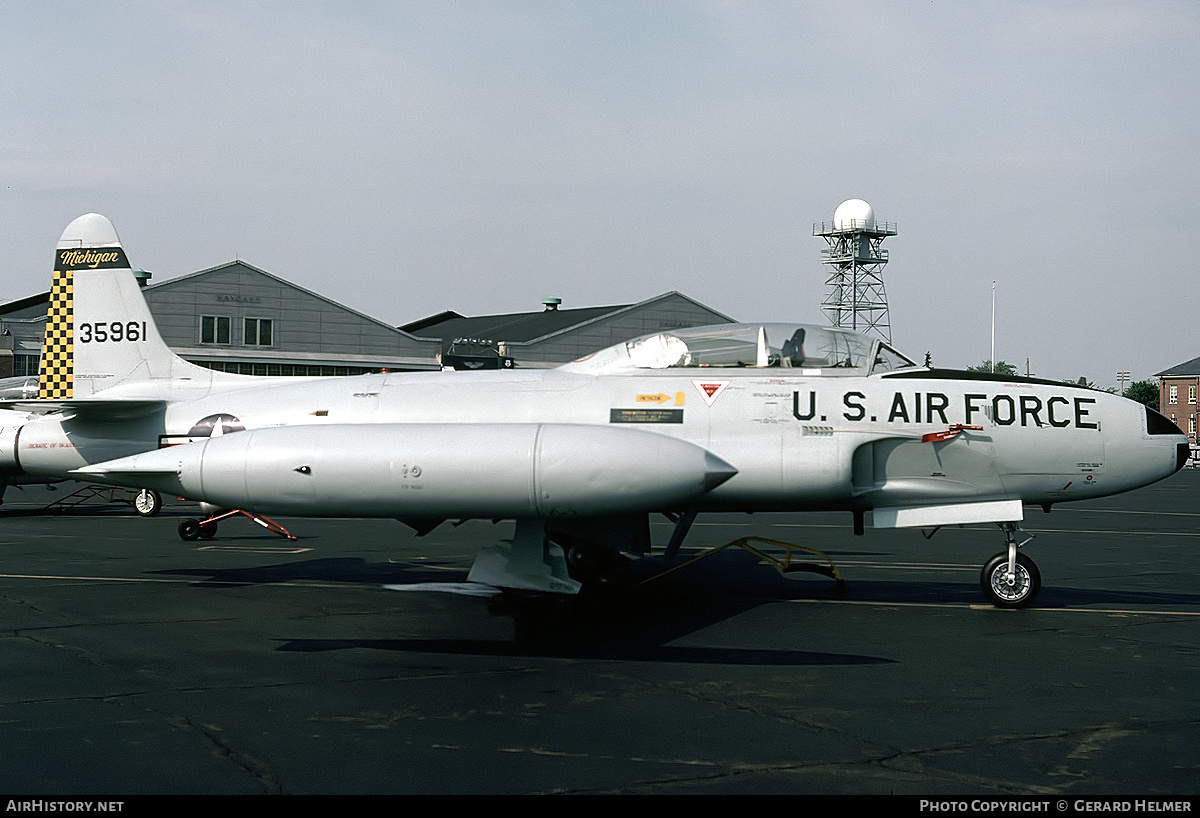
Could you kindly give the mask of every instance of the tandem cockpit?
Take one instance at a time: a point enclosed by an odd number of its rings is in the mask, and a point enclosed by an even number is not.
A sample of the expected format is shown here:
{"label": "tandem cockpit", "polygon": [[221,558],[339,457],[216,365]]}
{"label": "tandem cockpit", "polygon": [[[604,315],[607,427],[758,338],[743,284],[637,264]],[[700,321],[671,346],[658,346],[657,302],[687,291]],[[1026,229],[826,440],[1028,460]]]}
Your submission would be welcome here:
{"label": "tandem cockpit", "polygon": [[742,368],[777,368],[798,370],[793,374],[812,375],[862,375],[915,367],[915,363],[880,340],[839,328],[783,323],[747,323],[696,327],[649,334],[605,349],[563,367],[578,372],[606,373],[623,370],[653,370],[699,368],[737,369]]}

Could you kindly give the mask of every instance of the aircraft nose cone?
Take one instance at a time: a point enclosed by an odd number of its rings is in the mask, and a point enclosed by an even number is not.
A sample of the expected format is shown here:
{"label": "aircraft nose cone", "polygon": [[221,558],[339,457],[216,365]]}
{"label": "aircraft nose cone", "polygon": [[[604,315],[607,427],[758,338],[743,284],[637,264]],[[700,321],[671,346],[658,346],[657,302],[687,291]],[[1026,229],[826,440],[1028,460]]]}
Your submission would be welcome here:
{"label": "aircraft nose cone", "polygon": [[730,464],[710,452],[705,452],[705,475],[703,483],[705,490],[710,490],[722,484],[738,473],[737,469]]}
{"label": "aircraft nose cone", "polygon": [[1159,446],[1169,447],[1171,443],[1175,442],[1175,460],[1173,473],[1181,469],[1189,462],[1191,455],[1191,449],[1186,436],[1177,424],[1149,406],[1143,408],[1145,423],[1145,430],[1152,440],[1159,441]]}

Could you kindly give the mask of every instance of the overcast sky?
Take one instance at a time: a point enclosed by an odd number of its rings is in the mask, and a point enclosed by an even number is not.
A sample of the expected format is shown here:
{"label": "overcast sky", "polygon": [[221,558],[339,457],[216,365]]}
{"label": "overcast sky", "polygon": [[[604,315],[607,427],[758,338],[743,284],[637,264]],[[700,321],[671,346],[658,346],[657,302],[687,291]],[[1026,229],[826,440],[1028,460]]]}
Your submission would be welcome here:
{"label": "overcast sky", "polygon": [[928,350],[937,366],[962,367],[989,357],[992,280],[997,282],[997,357],[1039,375],[1115,385],[1118,369],[1141,379],[1200,354],[1195,315],[1200,199],[1200,2],[1049,2],[809,2],[718,0],[290,2],[0,2],[0,240],[6,245],[0,302],[48,290],[54,243],[68,222],[89,210],[112,218],[134,266],[152,270],[157,282],[239,258],[394,325],[452,308],[465,315],[533,310],[549,295],[571,307],[632,303],[675,289],[739,320],[820,321],[825,271],[813,227],[848,197],[869,200],[879,218],[899,224],[885,273],[895,345],[920,361]]}

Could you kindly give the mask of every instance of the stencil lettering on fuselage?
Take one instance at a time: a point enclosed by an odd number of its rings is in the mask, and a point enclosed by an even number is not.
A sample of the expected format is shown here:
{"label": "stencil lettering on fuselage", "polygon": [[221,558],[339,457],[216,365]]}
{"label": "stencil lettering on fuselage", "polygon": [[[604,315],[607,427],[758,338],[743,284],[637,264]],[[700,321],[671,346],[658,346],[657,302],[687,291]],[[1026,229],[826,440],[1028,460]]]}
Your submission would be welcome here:
{"label": "stencil lettering on fuselage", "polygon": [[[896,392],[883,400],[871,399],[862,391],[852,390],[842,394],[839,403],[828,415],[829,419],[837,417],[852,423],[923,424],[978,424],[986,418],[999,427],[1004,426],[1099,429],[1099,421],[1091,414],[1097,402],[1095,398],[1078,396],[1070,398],[1058,394],[1045,398],[1034,395],[967,393],[960,396],[952,396],[938,392]],[[813,390],[795,390],[792,395],[793,417],[801,421],[810,421],[819,415],[823,420],[827,417],[821,394]]]}

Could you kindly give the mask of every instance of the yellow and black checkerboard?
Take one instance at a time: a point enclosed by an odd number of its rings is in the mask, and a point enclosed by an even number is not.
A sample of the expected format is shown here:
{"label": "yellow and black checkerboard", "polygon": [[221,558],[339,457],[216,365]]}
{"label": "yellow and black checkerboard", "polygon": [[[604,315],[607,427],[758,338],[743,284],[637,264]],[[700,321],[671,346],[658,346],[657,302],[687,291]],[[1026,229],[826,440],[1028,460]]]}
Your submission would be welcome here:
{"label": "yellow and black checkerboard", "polygon": [[38,399],[68,399],[73,397],[73,271],[69,269],[55,269],[47,317],[45,340],[43,349]]}

